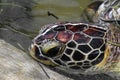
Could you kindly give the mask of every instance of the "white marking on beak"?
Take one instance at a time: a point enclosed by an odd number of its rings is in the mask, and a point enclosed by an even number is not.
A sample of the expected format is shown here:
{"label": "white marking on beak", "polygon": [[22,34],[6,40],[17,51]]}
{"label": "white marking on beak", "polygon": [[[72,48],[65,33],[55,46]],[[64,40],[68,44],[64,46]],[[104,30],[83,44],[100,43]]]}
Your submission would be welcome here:
{"label": "white marking on beak", "polygon": [[31,48],[34,48],[34,44],[31,44]]}

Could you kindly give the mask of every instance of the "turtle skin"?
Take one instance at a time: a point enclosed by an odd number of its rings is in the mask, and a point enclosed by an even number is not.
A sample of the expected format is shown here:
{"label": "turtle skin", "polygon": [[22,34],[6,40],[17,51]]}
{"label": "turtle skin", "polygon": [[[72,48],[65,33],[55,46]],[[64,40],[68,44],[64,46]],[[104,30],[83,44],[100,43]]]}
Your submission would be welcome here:
{"label": "turtle skin", "polygon": [[97,11],[98,17],[99,18],[102,20],[106,22],[109,22],[120,21],[120,0],[107,0],[103,2],[99,7]]}
{"label": "turtle skin", "polygon": [[100,67],[105,65],[107,61],[109,53],[109,50],[106,43],[106,36],[107,30],[102,27],[99,26],[82,23],[75,23],[67,22],[65,23],[60,23],[50,24],[43,27],[40,32],[33,40],[33,42],[31,46],[30,51],[31,56],[42,63],[46,65],[50,65],[56,67],[56,66],[72,72],[82,73],[91,68],[96,66]]}
{"label": "turtle skin", "polygon": [[108,58],[107,63],[109,63],[109,67],[103,68],[106,69],[108,71],[120,73],[120,0],[107,0],[103,1],[95,1],[88,5],[86,9],[85,8],[86,14],[84,15],[88,17],[83,17],[85,21],[101,26],[105,28],[107,28],[108,31],[106,37],[106,43],[107,41],[109,48],[110,46],[110,54],[111,58],[110,56],[109,59]]}
{"label": "turtle skin", "polygon": [[114,26],[119,26],[120,28],[120,0],[107,0],[103,1],[97,0],[99,1],[95,1],[89,4],[84,11],[82,15],[83,16],[83,20],[86,22],[88,22],[101,25],[102,27],[102,24],[105,28],[106,24],[108,26],[110,25],[108,23],[116,25]]}

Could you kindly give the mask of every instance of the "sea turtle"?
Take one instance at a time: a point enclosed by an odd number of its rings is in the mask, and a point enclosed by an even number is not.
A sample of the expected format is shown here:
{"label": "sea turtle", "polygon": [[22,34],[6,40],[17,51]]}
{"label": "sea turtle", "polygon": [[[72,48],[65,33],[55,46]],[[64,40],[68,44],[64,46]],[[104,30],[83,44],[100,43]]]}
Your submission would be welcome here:
{"label": "sea turtle", "polygon": [[[109,71],[115,67],[119,65],[115,64],[118,63],[120,64],[119,60],[120,58],[120,31],[119,27],[120,13],[120,1],[118,0],[107,0],[102,3],[99,3],[99,5],[95,13],[97,16],[96,18],[92,18],[95,20],[93,20],[94,24],[83,23],[79,22],[65,22],[50,24],[46,25],[41,29],[39,34],[33,39],[33,42],[30,47],[30,53],[33,58],[37,60],[46,65],[50,65],[71,73],[80,74],[78,73],[83,74],[89,71],[93,71],[97,72],[102,71]],[[116,71],[120,72],[120,67],[117,68]]]}

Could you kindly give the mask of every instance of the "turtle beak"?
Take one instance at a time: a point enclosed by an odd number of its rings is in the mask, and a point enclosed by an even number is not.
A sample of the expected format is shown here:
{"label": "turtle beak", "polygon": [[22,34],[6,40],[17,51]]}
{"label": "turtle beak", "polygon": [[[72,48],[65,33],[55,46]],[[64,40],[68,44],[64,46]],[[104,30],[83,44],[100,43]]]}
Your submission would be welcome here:
{"label": "turtle beak", "polygon": [[32,57],[36,60],[42,63],[48,65],[55,66],[58,65],[53,63],[53,62],[42,56],[39,56],[40,53],[38,48],[33,42],[29,48],[29,52]]}
{"label": "turtle beak", "polygon": [[39,60],[39,55],[41,54],[38,47],[37,48],[37,44],[36,46],[33,42],[29,48],[29,52],[31,56],[35,59],[39,61],[38,58]]}
{"label": "turtle beak", "polygon": [[35,43],[34,39],[33,39],[31,44],[29,48],[30,54],[33,58],[33,55],[35,55],[35,50],[36,46],[35,48]]}

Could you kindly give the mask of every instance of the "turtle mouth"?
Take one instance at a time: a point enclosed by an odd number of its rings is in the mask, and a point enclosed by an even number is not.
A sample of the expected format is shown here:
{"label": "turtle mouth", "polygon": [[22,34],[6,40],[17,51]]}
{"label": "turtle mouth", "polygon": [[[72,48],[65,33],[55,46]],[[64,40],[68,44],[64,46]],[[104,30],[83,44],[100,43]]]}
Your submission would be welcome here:
{"label": "turtle mouth", "polygon": [[30,54],[34,59],[41,60],[48,60],[48,59],[42,56],[40,56],[41,53],[39,47],[37,45],[33,44],[32,43],[29,49],[30,53]]}
{"label": "turtle mouth", "polygon": [[40,55],[43,53],[40,52],[40,48],[36,45],[32,43],[30,47],[29,48],[29,52],[33,59],[34,59],[46,65],[52,66],[56,66],[56,64],[52,62],[52,61],[47,58],[43,56]]}

